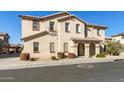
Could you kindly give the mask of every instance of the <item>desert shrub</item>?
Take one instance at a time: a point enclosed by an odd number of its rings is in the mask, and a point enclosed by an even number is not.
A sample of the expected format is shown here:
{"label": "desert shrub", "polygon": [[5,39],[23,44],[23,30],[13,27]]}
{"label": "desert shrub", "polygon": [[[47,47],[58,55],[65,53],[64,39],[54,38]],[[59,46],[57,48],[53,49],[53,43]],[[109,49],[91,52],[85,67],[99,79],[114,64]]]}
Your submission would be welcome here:
{"label": "desert shrub", "polygon": [[95,56],[101,58],[107,57],[105,55],[105,54],[106,53],[100,53]]}
{"label": "desert shrub", "polygon": [[59,59],[63,59],[65,56],[66,55],[62,52],[58,52],[57,55]]}
{"label": "desert shrub", "polygon": [[121,44],[119,42],[113,41],[107,41],[105,42],[106,46],[106,52],[110,55],[119,55],[120,54]]}
{"label": "desert shrub", "polygon": [[120,52],[118,51],[116,52],[114,52],[113,55],[115,56],[119,56],[120,54]]}
{"label": "desert shrub", "polygon": [[64,58],[68,58],[68,55],[64,55]]}
{"label": "desert shrub", "polygon": [[51,56],[51,58],[49,59],[53,60],[57,60],[56,56]]}
{"label": "desert shrub", "polygon": [[28,60],[31,61],[35,61],[39,58],[34,58],[32,57]]}
{"label": "desert shrub", "polygon": [[21,53],[20,56],[20,60],[25,61],[29,60],[30,58],[30,54],[28,53]]}
{"label": "desert shrub", "polygon": [[71,58],[76,58],[76,55],[73,53],[68,53],[68,58],[73,59]]}

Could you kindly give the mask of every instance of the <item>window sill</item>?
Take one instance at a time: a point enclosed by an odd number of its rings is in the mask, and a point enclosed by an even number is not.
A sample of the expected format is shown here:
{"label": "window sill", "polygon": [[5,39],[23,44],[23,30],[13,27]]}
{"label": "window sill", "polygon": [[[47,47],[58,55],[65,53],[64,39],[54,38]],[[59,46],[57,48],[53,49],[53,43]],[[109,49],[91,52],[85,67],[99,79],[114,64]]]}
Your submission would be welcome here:
{"label": "window sill", "polygon": [[49,53],[55,53],[55,51],[51,52]]}
{"label": "window sill", "polygon": [[41,31],[39,30],[31,29],[34,31]]}
{"label": "window sill", "polygon": [[65,31],[66,33],[70,33],[70,31]]}
{"label": "window sill", "polygon": [[80,34],[82,32],[77,32],[75,33]]}
{"label": "window sill", "polygon": [[41,53],[38,51],[34,52],[32,53]]}
{"label": "window sill", "polygon": [[56,30],[48,30],[51,32],[56,32]]}

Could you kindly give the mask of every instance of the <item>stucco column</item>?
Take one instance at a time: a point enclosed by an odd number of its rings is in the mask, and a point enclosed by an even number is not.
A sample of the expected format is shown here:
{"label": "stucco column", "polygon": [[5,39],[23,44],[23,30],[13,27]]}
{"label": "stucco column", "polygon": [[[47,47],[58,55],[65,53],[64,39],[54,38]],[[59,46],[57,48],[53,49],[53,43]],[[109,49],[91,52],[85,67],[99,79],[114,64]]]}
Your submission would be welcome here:
{"label": "stucco column", "polygon": [[77,57],[78,55],[78,43],[74,43],[73,48],[73,54],[74,52]]}
{"label": "stucco column", "polygon": [[85,45],[85,57],[89,57],[89,44],[87,42]]}
{"label": "stucco column", "polygon": [[78,44],[73,41],[71,43],[71,51],[70,52],[75,54],[77,57],[77,48]]}
{"label": "stucco column", "polygon": [[72,54],[74,51],[74,42],[72,41],[70,41],[70,49],[69,49]]}
{"label": "stucco column", "polygon": [[95,55],[98,55],[96,54],[100,53],[100,45],[99,44],[95,44],[95,49],[96,47],[95,51]]}

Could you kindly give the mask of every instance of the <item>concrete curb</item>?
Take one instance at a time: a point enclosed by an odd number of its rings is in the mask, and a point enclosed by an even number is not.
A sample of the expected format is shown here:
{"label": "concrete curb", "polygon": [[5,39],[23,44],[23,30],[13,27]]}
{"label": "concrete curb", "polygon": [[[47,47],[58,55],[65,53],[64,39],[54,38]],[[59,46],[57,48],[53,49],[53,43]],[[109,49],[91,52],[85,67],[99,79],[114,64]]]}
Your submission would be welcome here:
{"label": "concrete curb", "polygon": [[[68,65],[80,64],[93,63],[98,63],[109,62],[113,62],[113,59],[100,59],[96,58],[98,59],[87,59],[86,61],[86,59],[82,61],[79,61],[82,59],[78,59],[64,60],[55,61],[47,62],[41,62],[37,61],[33,62],[25,61],[27,62],[23,61],[25,62],[21,61],[19,62],[23,64],[15,64],[14,66],[10,66],[2,68],[0,68],[0,70],[4,70],[19,69],[28,68],[43,67],[55,66]],[[67,61],[69,62],[66,62]]]}

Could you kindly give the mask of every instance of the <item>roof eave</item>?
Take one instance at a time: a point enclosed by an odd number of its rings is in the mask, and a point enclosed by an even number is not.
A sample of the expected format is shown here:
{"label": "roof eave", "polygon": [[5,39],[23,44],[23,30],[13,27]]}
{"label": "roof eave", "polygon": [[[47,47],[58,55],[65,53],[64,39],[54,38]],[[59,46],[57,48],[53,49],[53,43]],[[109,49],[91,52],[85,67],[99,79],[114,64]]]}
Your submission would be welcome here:
{"label": "roof eave", "polygon": [[92,27],[94,27],[104,29],[108,29],[108,27],[100,25],[99,25],[87,24],[87,26]]}

